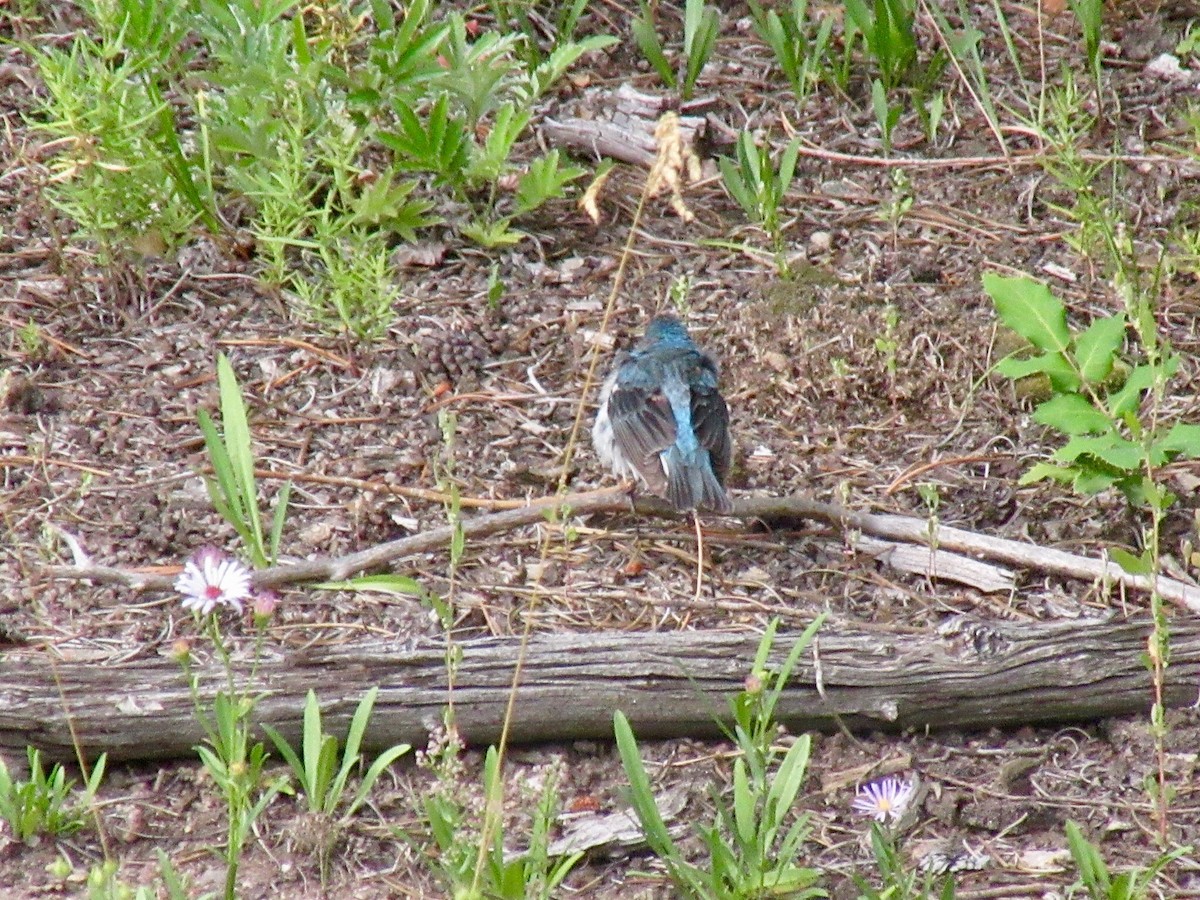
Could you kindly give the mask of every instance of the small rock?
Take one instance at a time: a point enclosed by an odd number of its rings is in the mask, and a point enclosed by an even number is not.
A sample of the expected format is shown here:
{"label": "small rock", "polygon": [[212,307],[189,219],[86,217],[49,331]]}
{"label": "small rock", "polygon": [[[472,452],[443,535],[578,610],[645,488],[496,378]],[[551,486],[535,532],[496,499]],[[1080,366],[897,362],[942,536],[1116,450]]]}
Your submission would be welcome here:
{"label": "small rock", "polygon": [[782,373],[787,372],[791,370],[791,365],[789,359],[784,354],[777,351],[767,351],[763,353],[763,361],[777,372]]}
{"label": "small rock", "polygon": [[832,247],[832,235],[827,231],[819,230],[813,232],[809,238],[809,247],[812,253],[817,254],[824,254],[829,252]]}
{"label": "small rock", "polygon": [[1169,53],[1162,53],[1147,64],[1144,70],[1145,74],[1165,81],[1185,81],[1190,80],[1190,73],[1182,68],[1177,57]]}

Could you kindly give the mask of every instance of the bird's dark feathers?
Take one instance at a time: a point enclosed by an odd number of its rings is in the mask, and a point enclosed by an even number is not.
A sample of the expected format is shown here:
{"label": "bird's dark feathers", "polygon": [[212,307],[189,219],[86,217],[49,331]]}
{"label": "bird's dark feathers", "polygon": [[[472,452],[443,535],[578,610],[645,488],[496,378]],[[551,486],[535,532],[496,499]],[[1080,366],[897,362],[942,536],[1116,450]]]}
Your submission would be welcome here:
{"label": "bird's dark feathers", "polygon": [[638,349],[624,356],[618,366],[617,381],[609,401],[609,411],[615,440],[624,455],[636,464],[649,485],[663,484],[663,473],[659,455],[676,441],[676,425],[669,402],[658,387],[666,371],[675,370],[685,383],[691,384],[691,411],[697,442],[710,453],[714,473],[722,486],[730,464],[731,448],[727,407],[717,388],[717,367],[713,358],[689,343],[689,345],[656,350],[653,360],[647,360]]}
{"label": "bird's dark feathers", "polygon": [[[652,492],[667,499],[679,510],[702,508],[727,513],[732,506],[723,486],[731,458],[728,409],[718,390],[718,371],[715,361],[693,343],[680,319],[667,315],[654,318],[633,350],[620,356],[604,390],[602,411],[592,435],[619,474],[633,475],[634,470]],[[690,433],[677,433],[683,422]]]}
{"label": "bird's dark feathers", "polygon": [[693,389],[691,406],[694,430],[700,444],[709,451],[714,473],[719,483],[723,486],[731,462],[732,448],[729,430],[729,418],[727,405],[715,388],[707,391],[700,391]]}
{"label": "bird's dark feathers", "polygon": [[657,459],[658,454],[675,442],[676,428],[669,403],[660,390],[635,386],[622,387],[619,381],[610,398],[608,407],[615,441],[623,454],[637,466],[649,483],[663,480],[662,469]]}

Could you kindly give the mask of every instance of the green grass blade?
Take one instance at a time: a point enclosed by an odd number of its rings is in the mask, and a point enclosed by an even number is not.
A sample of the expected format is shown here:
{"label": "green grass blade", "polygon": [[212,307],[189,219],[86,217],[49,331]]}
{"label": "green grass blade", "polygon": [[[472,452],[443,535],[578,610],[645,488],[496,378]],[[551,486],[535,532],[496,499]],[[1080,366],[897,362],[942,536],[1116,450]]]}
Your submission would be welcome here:
{"label": "green grass blade", "polygon": [[224,440],[233,474],[244,508],[248,524],[255,538],[255,548],[261,557],[264,551],[262,525],[258,505],[252,448],[245,404],[235,375],[227,357],[219,353],[217,363],[217,372]]}
{"label": "green grass blade", "polygon": [[277,495],[269,541],[269,552],[268,557],[270,562],[273,566],[278,558],[279,546],[281,541],[282,531],[286,520],[293,483],[289,478],[284,484]]}

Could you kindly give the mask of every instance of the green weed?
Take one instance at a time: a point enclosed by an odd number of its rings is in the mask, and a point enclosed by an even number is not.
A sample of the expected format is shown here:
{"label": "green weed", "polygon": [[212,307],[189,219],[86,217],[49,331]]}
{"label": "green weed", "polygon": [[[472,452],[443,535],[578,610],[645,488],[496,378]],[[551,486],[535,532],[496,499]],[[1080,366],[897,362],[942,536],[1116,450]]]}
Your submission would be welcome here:
{"label": "green weed", "polygon": [[[376,340],[394,319],[397,288],[387,260],[392,245],[446,220],[435,208],[459,212],[450,222],[462,236],[490,247],[512,245],[525,237],[513,222],[563,195],[583,171],[554,151],[516,163],[516,144],[525,138],[534,105],[584,54],[613,44],[612,36],[570,37],[587,4],[579,0],[560,10],[557,35],[543,51],[526,35],[478,31],[475,21],[454,12],[435,22],[431,0],[417,0],[398,18],[385,0],[371,0],[347,9],[317,6],[303,14],[295,0],[203,0],[158,4],[145,0],[90,1],[84,5],[98,38],[79,33],[68,49],[29,47],[48,89],[36,117],[52,151],[50,200],[111,258],[138,241],[153,240],[169,249],[179,244],[198,220],[211,231],[224,231],[226,210],[237,208],[258,245],[263,280],[296,300],[297,314],[329,330]],[[433,183],[413,175],[434,173]]]}
{"label": "green weed", "polygon": [[[377,779],[388,766],[411,749],[411,745],[402,744],[391,747],[376,757],[363,775],[357,789],[347,804],[347,783],[350,776],[364,759],[359,751],[379,689],[375,686],[361,699],[351,720],[344,749],[340,752],[337,738],[323,731],[320,706],[313,690],[308,691],[305,707],[300,753],[272,727],[264,723],[262,727],[291,768],[304,795],[310,813],[331,825],[331,837],[336,835],[338,825],[350,819],[366,800]],[[334,844],[332,839],[318,849],[322,885],[327,884],[329,859]]]}
{"label": "green weed", "polygon": [[712,796],[717,812],[711,826],[697,826],[708,852],[708,866],[699,866],[686,860],[662,819],[629,722],[619,710],[613,718],[617,747],[630,785],[630,799],[651,849],[662,859],[676,888],[690,896],[718,898],[745,898],[784,895],[795,898],[824,897],[826,893],[816,885],[820,872],[797,864],[809,831],[807,816],[792,814],[792,806],[805,778],[810,749],[808,735],[798,737],[780,759],[774,711],[788,679],[824,619],[820,617],[801,634],[777,672],[766,668],[779,621],[773,619],[763,636],[745,689],[730,701],[733,726],[730,735],[741,752],[734,762],[732,797]]}
{"label": "green weed", "polygon": [[1073,821],[1068,820],[1065,827],[1071,854],[1079,870],[1079,880],[1075,887],[1083,889],[1091,900],[1139,900],[1151,896],[1150,890],[1164,868],[1176,859],[1192,852],[1192,846],[1180,847],[1160,855],[1149,865],[1143,868],[1135,867],[1115,875],[1111,873],[1098,847],[1087,840],[1078,825]]}
{"label": "green weed", "polygon": [[781,12],[774,9],[765,9],[755,0],[750,0],[749,6],[756,33],[771,49],[798,102],[803,104],[820,79],[823,65],[830,48],[834,17],[829,15],[822,16],[818,25],[809,17],[809,0],[794,0]]}
{"label": "green weed", "polygon": [[658,34],[651,5],[643,5],[643,12],[632,24],[633,35],[644,57],[649,61],[664,83],[673,88],[678,88],[682,99],[686,100],[692,97],[700,74],[713,52],[720,29],[719,13],[714,7],[706,6],[703,0],[685,0],[684,9],[681,71],[677,74],[676,70],[667,57],[665,48]]}
{"label": "green weed", "polygon": [[245,403],[232,368],[224,354],[218,354],[217,365],[222,431],[218,431],[207,411],[199,409],[197,415],[215,478],[205,480],[214,509],[237,531],[255,567],[273,565],[277,557],[290,494],[290,481],[285,483],[277,498],[270,533],[264,533],[262,514],[259,509],[254,461]]}
{"label": "green weed", "polygon": [[735,145],[736,158],[721,157],[718,162],[725,187],[750,219],[762,227],[770,240],[776,259],[776,265],[781,274],[786,273],[787,266],[783,258],[783,232],[780,220],[781,207],[793,178],[799,150],[799,138],[793,138],[775,161],[768,146],[757,147],[752,134],[742,131]]}
{"label": "green weed", "polygon": [[0,816],[8,825],[15,839],[22,842],[28,842],[40,835],[63,836],[75,833],[84,823],[86,813],[94,798],[105,771],[106,755],[101,754],[93,767],[80,798],[73,789],[74,782],[67,778],[64,767],[56,762],[47,773],[43,765],[40,751],[31,746],[26,749],[30,772],[28,780],[14,779],[0,759]]}

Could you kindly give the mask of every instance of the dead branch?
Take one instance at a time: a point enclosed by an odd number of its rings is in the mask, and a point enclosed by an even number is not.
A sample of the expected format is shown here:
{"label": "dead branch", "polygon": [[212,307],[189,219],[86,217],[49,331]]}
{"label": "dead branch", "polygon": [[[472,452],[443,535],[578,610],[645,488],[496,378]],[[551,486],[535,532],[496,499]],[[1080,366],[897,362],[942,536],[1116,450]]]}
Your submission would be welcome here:
{"label": "dead branch", "polygon": [[[731,517],[762,520],[767,523],[803,518],[814,519],[882,538],[907,542],[1056,575],[1111,584],[1142,592],[1151,590],[1150,578],[1125,572],[1116,563],[945,526],[937,527],[931,539],[927,520],[898,515],[861,512],[795,495],[781,498],[747,497],[736,500]],[[339,557],[283,564],[254,574],[254,585],[261,588],[349,578],[360,573],[378,570],[407,557],[449,548],[453,528],[444,526]],[[544,521],[548,515],[573,516],[631,511],[628,496],[619,488],[533,500],[525,507],[463,518],[462,526],[467,539],[491,535]],[[50,566],[44,570],[50,577],[121,584],[135,590],[171,590],[172,576],[92,565]],[[1192,612],[1200,612],[1200,587],[1159,575],[1156,586],[1163,597]],[[642,497],[633,506],[637,515],[676,518],[680,515],[655,498]],[[937,578],[936,569],[927,573]]]}

